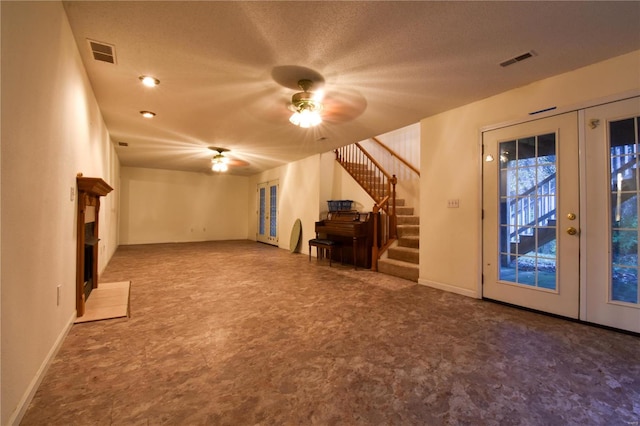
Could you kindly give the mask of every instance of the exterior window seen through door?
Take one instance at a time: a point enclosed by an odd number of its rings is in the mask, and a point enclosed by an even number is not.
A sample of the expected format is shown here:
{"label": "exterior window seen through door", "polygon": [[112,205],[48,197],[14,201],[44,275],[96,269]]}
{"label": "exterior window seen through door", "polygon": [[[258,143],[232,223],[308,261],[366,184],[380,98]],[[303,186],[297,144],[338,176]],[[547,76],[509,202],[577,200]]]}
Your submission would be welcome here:
{"label": "exterior window seen through door", "polygon": [[638,277],[638,204],[640,199],[639,195],[638,174],[638,159],[640,135],[639,117],[633,117],[627,119],[609,122],[610,139],[611,226],[611,279],[610,300],[635,304],[639,304]]}
{"label": "exterior window seen through door", "polygon": [[259,235],[265,235],[265,225],[266,203],[266,188],[262,187],[263,188],[259,188]]}
{"label": "exterior window seen through door", "polygon": [[274,240],[277,236],[277,186],[273,184],[270,188],[270,229],[269,227],[270,233],[270,237]]}
{"label": "exterior window seen through door", "polygon": [[550,290],[556,290],[556,138],[554,133],[548,133],[499,143],[500,184],[500,280]]}

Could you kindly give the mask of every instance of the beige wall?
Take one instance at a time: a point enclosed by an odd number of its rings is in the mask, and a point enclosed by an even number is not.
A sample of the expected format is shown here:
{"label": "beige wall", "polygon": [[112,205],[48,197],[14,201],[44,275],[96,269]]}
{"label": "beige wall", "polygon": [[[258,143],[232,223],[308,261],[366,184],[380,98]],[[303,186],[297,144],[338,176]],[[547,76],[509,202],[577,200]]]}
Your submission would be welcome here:
{"label": "beige wall", "polygon": [[138,244],[239,239],[246,239],[248,230],[246,221],[248,182],[247,177],[224,174],[210,174],[138,168],[121,167],[121,187],[120,244]]}
{"label": "beige wall", "polygon": [[[421,209],[420,252],[420,283],[475,297],[482,296],[478,290],[481,261],[481,235],[480,231],[481,197],[480,191],[481,165],[480,137],[482,128],[504,122],[527,119],[529,112],[555,106],[559,109],[573,109],[595,100],[640,89],[640,51],[619,57],[538,82],[422,120],[421,125],[421,186],[420,191]],[[448,199],[459,199],[460,207],[456,209],[447,208]]]}
{"label": "beige wall", "polygon": [[[101,272],[116,248],[117,203],[119,164],[84,70],[62,6],[59,2],[1,2],[2,77],[1,150],[2,209],[1,214],[2,239],[1,244],[1,404],[0,423],[4,425],[16,422],[20,417],[45,368],[75,317],[76,217],[77,199],[71,200],[71,190],[77,193],[76,173],[102,178],[116,189],[102,200],[99,267]],[[61,304],[57,305],[57,285],[61,290]]]}

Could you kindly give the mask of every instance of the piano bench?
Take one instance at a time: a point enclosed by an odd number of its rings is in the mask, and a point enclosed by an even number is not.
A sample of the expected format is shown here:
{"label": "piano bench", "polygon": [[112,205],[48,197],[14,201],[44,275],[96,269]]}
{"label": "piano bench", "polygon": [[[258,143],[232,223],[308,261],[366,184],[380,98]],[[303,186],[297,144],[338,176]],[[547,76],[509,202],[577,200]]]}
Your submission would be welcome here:
{"label": "piano bench", "polygon": [[342,256],[342,250],[341,245],[339,242],[327,239],[316,239],[318,238],[309,240],[309,262],[311,259],[311,248],[316,247],[318,259],[324,257],[324,251],[327,250],[328,252],[329,263],[331,267],[332,257],[332,252],[334,248],[340,248],[341,262],[343,261]]}

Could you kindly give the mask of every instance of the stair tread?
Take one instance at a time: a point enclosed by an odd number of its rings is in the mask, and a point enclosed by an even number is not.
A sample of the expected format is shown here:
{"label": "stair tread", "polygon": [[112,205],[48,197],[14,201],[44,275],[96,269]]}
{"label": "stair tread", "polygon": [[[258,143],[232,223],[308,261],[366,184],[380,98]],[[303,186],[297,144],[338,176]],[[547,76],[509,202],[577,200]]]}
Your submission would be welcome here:
{"label": "stair tread", "polygon": [[396,260],[405,262],[413,264],[419,264],[419,249],[411,247],[396,246],[388,249],[388,260]]}
{"label": "stair tread", "polygon": [[388,259],[381,259],[377,262],[380,263],[385,263],[393,265],[402,267],[406,267],[410,269],[419,269],[419,264],[417,264],[400,260],[386,258]]}
{"label": "stair tread", "polygon": [[392,247],[388,249],[391,250],[395,250],[414,253],[419,253],[419,249],[417,248],[408,247],[402,246],[395,246],[397,247]]}

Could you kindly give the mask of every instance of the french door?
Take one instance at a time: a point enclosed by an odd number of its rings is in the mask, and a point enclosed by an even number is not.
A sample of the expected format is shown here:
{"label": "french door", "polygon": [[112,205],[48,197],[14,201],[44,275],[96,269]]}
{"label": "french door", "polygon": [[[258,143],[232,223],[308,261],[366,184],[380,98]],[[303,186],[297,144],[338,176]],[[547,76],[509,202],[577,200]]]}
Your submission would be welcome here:
{"label": "french door", "polygon": [[581,320],[640,333],[639,248],[640,172],[640,97],[629,99],[483,133],[484,154],[483,169],[483,297]]}
{"label": "french door", "polygon": [[257,241],[278,246],[278,189],[279,185],[277,180],[264,183],[260,183],[257,188],[258,196],[258,224]]}
{"label": "french door", "polygon": [[638,214],[640,199],[639,185],[640,141],[640,97],[625,100],[584,110],[585,136],[585,179],[587,190],[584,197],[583,205],[586,212],[583,218],[587,232],[583,243],[585,267],[585,293],[583,299],[583,317],[587,321],[640,333],[640,304],[638,286],[638,237],[639,233]]}
{"label": "french door", "polygon": [[483,136],[484,151],[483,172],[483,297],[573,318],[579,317],[579,186],[577,113],[569,113],[486,132]]}

